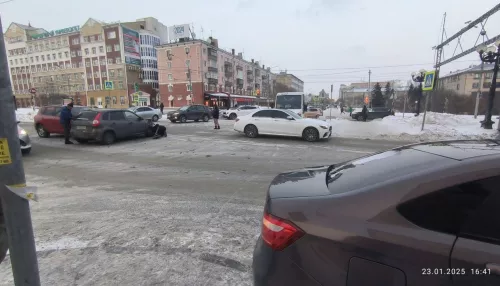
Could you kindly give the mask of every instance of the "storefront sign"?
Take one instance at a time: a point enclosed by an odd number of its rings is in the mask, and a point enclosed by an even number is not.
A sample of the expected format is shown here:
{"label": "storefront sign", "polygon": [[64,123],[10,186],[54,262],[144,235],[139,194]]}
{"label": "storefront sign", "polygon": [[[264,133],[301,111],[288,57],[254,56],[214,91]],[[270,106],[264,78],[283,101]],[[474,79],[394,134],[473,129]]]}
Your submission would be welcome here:
{"label": "storefront sign", "polygon": [[80,31],[80,26],[72,26],[74,27],[63,28],[65,29],[54,30],[49,32],[33,35],[30,37],[35,40],[59,35],[76,32]]}

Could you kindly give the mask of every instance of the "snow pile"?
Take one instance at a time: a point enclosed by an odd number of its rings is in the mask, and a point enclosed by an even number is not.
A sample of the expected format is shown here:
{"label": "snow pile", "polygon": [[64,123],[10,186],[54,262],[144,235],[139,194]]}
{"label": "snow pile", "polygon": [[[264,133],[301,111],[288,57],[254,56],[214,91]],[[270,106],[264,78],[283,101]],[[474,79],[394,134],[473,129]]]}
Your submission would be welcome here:
{"label": "snow pile", "polygon": [[335,117],[330,120],[333,127],[334,136],[361,138],[418,141],[447,140],[456,139],[482,139],[495,138],[499,135],[495,124],[493,130],[486,130],[480,127],[479,121],[483,119],[479,117],[476,119],[471,115],[459,115],[428,112],[426,116],[426,121],[423,132],[421,129],[423,114],[417,117],[412,114],[398,114],[380,119],[364,122],[345,119],[343,115],[340,117]]}
{"label": "snow pile", "polygon": [[33,123],[34,121],[34,116],[38,113],[38,109],[33,110],[32,108],[18,108],[16,111],[16,117],[18,121],[28,123]]}

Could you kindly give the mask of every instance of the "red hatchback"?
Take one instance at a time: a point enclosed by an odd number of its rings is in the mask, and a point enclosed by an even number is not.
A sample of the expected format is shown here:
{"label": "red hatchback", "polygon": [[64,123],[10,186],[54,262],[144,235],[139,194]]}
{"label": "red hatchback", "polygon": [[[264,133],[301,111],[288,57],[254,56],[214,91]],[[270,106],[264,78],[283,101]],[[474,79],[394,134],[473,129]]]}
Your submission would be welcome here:
{"label": "red hatchback", "polygon": [[[45,138],[49,137],[51,133],[58,134],[63,134],[64,132],[63,126],[60,123],[60,112],[64,106],[56,105],[52,106],[46,106],[40,108],[37,114],[34,118],[34,122],[37,133],[40,137]],[[73,117],[74,117],[83,111],[90,108],[84,106],[74,106],[72,110]]]}

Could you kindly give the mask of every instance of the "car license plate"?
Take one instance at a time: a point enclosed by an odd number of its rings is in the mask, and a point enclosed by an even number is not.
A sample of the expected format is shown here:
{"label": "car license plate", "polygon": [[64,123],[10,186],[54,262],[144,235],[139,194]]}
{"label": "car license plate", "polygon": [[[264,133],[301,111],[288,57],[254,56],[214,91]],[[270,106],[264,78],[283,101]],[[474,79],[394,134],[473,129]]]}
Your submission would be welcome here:
{"label": "car license plate", "polygon": [[86,126],[77,126],[77,130],[86,130]]}

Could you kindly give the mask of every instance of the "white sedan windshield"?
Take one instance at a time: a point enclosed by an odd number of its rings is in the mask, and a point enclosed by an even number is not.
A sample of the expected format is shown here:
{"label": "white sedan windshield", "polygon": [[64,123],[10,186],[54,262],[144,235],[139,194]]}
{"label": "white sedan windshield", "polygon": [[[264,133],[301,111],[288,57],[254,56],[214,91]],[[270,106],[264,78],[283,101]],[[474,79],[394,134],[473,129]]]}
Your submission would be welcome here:
{"label": "white sedan windshield", "polygon": [[294,112],[289,110],[281,110],[283,111],[291,116],[296,119],[302,119],[302,117],[301,117]]}

